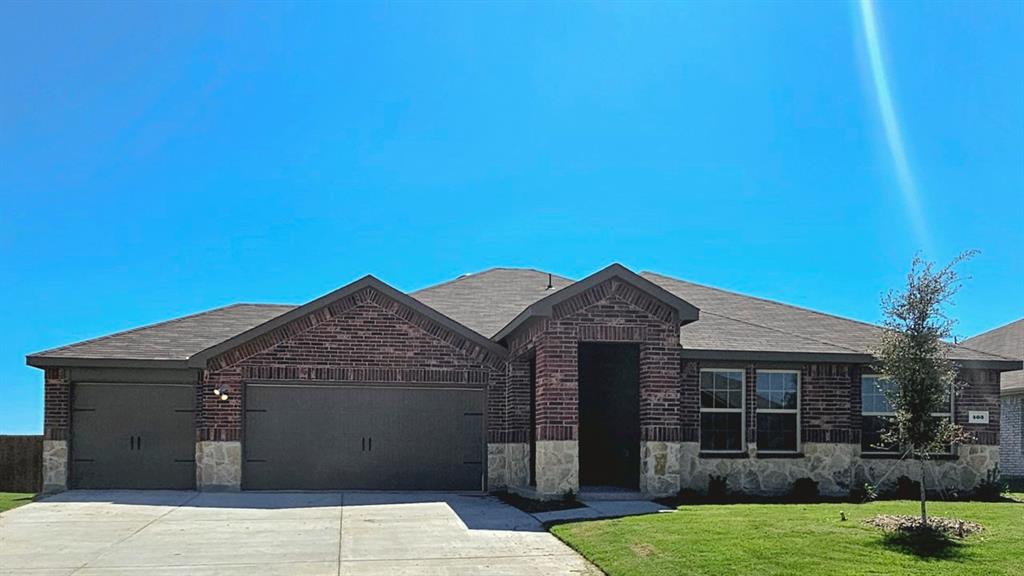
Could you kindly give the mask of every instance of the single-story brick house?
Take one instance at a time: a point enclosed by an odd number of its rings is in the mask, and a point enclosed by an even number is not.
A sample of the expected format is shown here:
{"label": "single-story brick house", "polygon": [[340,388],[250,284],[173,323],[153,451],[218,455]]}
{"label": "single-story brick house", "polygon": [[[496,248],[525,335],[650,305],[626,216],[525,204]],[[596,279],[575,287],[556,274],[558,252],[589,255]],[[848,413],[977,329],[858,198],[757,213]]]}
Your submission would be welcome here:
{"label": "single-story brick house", "polygon": [[[1000,468],[1003,475],[1009,477],[1024,478],[1024,370],[1002,373],[1001,378],[1001,426],[1000,449]],[[1011,358],[1024,359],[1024,318],[963,341],[963,346],[992,353]]]}
{"label": "single-story brick house", "polygon": [[[406,294],[368,276],[302,306],[238,304],[30,355],[27,364],[45,369],[45,488],[352,489],[404,489],[519,490],[547,498],[597,485],[661,496],[686,488],[705,490],[710,474],[728,476],[731,489],[767,494],[787,493],[797,478],[814,478],[826,494],[842,494],[863,482],[916,474],[916,467],[875,445],[887,408],[870,367],[878,326],[613,265],[579,281],[529,269],[493,269]],[[951,350],[970,385],[941,416],[967,424],[978,440],[938,459],[933,470],[943,485],[970,488],[998,461],[1000,372],[1021,368],[1021,362],[955,345]]]}

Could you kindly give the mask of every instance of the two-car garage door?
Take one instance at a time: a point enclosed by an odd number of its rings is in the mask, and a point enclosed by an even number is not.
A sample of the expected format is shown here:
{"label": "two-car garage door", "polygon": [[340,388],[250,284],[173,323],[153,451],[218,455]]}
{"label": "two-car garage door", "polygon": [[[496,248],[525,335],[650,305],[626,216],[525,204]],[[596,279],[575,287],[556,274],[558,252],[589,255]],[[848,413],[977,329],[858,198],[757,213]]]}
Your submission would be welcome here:
{"label": "two-car garage door", "polygon": [[249,384],[246,390],[244,488],[252,490],[319,490],[342,489],[435,490],[480,490],[483,485],[483,393],[481,389],[409,387],[378,385],[329,386]]}

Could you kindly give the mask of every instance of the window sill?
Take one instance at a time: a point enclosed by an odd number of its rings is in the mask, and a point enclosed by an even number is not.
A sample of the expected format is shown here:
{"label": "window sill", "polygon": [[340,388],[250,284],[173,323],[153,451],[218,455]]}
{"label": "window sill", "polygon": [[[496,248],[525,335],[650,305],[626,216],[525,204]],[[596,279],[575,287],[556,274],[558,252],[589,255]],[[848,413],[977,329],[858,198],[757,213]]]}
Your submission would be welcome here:
{"label": "window sill", "polygon": [[760,459],[795,459],[804,458],[804,454],[801,452],[771,452],[767,453],[757,453],[756,457]]}
{"label": "window sill", "polygon": [[742,459],[749,458],[748,452],[701,452],[697,455],[701,458],[709,458],[732,459]]}

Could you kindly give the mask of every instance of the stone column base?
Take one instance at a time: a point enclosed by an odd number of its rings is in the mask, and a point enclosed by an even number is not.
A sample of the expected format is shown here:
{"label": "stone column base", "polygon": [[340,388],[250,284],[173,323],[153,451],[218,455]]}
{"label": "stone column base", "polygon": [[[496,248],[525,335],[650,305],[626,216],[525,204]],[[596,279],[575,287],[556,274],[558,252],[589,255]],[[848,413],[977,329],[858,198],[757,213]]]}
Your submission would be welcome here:
{"label": "stone column base", "polygon": [[201,441],[196,443],[196,486],[198,490],[207,491],[239,491],[241,486],[242,449],[240,441]]}
{"label": "stone column base", "polygon": [[681,442],[646,441],[641,443],[641,461],[640,490],[645,496],[658,497],[675,495],[680,490],[680,464]]}
{"label": "stone column base", "polygon": [[42,452],[42,470],[43,482],[42,491],[46,493],[59,492],[67,489],[69,456],[68,449],[68,442],[64,440],[44,440]]}
{"label": "stone column base", "polygon": [[578,475],[579,465],[578,442],[574,440],[567,441],[536,441],[536,492],[543,497],[561,497],[571,490],[574,494],[579,492],[579,479]]}
{"label": "stone column base", "polygon": [[512,487],[525,486],[529,483],[529,443],[488,443],[488,481],[487,490],[496,491]]}

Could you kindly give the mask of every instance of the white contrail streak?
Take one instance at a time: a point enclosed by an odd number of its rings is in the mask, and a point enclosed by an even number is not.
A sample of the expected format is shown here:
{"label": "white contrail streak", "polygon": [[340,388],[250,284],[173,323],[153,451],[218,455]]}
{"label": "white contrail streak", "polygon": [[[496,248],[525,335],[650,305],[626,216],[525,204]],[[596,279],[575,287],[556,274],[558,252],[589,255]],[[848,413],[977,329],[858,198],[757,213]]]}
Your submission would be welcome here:
{"label": "white contrail streak", "polygon": [[930,242],[917,188],[911,173],[901,132],[894,108],[887,75],[881,53],[881,47],[876,20],[873,0],[860,0],[859,5],[872,73],[875,91],[889,149],[892,155],[905,206],[916,240],[925,252],[929,252]]}

